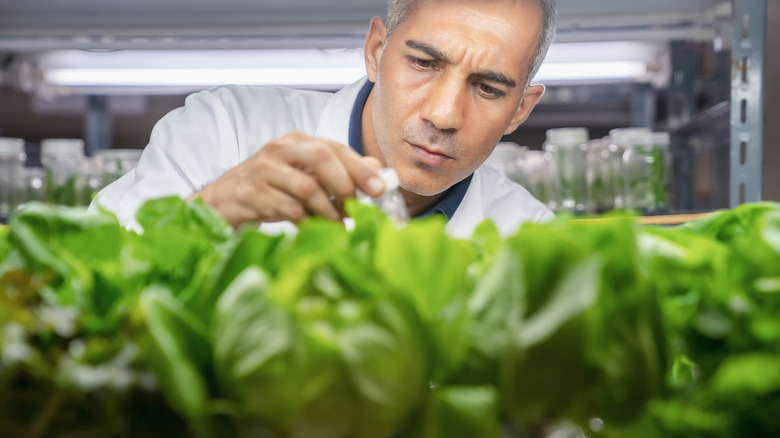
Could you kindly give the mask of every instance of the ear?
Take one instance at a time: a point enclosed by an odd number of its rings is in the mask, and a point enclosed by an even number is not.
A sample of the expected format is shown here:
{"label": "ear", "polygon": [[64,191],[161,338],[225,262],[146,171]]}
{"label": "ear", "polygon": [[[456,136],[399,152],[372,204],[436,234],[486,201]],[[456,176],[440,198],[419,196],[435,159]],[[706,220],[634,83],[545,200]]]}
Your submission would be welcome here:
{"label": "ear", "polygon": [[527,118],[533,109],[541,99],[545,91],[545,86],[540,84],[532,84],[527,87],[521,102],[509,125],[504,133],[505,135],[510,134],[516,130]]}
{"label": "ear", "polygon": [[375,83],[377,79],[380,59],[383,48],[386,41],[386,27],[380,18],[374,17],[371,21],[369,30],[367,34],[364,49],[364,57],[368,79]]}

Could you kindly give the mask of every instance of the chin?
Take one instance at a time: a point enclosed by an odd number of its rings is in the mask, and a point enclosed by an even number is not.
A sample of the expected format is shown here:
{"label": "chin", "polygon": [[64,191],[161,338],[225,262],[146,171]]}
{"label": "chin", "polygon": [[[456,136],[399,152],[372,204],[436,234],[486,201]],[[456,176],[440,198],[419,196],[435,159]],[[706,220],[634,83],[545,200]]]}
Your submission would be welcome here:
{"label": "chin", "polygon": [[427,181],[427,184],[413,183],[409,183],[402,180],[399,186],[408,192],[421,196],[436,196],[448,190],[455,183],[449,184],[442,183],[440,184],[430,184],[434,181]]}
{"label": "chin", "polygon": [[421,188],[405,186],[400,186],[406,190],[406,191],[420,196],[429,197],[435,196],[440,194],[447,190],[447,188],[441,189]]}
{"label": "chin", "polygon": [[429,167],[423,164],[412,161],[412,162],[406,165],[390,166],[395,169],[399,176],[400,183],[400,187],[406,191],[421,196],[435,196],[444,192],[461,180],[451,176],[447,177],[445,173],[450,174],[443,169],[437,169]]}

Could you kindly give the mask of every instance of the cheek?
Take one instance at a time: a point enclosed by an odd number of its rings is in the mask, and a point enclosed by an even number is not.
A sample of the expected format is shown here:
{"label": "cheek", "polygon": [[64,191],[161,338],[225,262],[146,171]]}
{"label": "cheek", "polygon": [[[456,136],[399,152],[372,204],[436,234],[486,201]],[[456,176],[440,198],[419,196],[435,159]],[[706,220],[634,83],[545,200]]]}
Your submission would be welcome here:
{"label": "cheek", "polygon": [[399,59],[389,66],[383,65],[380,69],[380,79],[381,77],[383,99],[388,110],[393,112],[387,116],[397,117],[401,114],[413,112],[417,105],[416,104],[423,98],[424,90],[425,78],[418,73],[409,71],[403,63],[405,60]]}
{"label": "cheek", "polygon": [[373,126],[378,152],[382,155],[382,159],[385,164],[392,167],[395,161],[394,145],[397,140],[399,127],[402,122],[398,120],[398,111],[402,109],[402,105],[397,102],[397,97],[392,93],[385,93],[385,90],[392,90],[391,86],[385,82],[382,82],[383,88],[379,88],[376,84],[372,114]]}
{"label": "cheek", "polygon": [[502,117],[497,119],[489,117],[483,112],[481,116],[477,116],[472,118],[468,127],[463,132],[468,132],[465,136],[464,143],[471,146],[466,148],[466,154],[473,160],[484,160],[488,157],[498,142],[501,140],[509,122]]}
{"label": "cheek", "polygon": [[386,81],[382,83],[382,87],[376,89],[373,114],[375,129],[379,137],[377,140],[381,143],[389,140],[392,141],[398,137],[403,130],[404,125],[410,120],[415,111],[415,96],[407,89],[403,88],[396,83],[390,83]]}
{"label": "cheek", "polygon": [[373,112],[373,116],[375,129],[379,137],[377,140],[381,143],[388,135],[394,124],[394,119],[400,106],[396,97],[391,93],[384,92],[387,88],[387,84],[384,84],[384,88],[376,90]]}
{"label": "cheek", "polygon": [[387,83],[385,91],[389,91],[384,96],[385,111],[388,119],[396,119],[406,118],[408,114],[414,112],[415,104],[415,92],[402,84],[393,84],[391,88],[387,88]]}

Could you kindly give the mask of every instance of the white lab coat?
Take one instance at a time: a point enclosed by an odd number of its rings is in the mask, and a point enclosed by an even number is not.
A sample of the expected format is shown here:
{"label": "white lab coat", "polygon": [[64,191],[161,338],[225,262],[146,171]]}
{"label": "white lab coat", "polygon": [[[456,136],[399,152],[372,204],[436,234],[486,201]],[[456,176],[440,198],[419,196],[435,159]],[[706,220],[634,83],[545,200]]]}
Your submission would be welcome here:
{"label": "white lab coat", "polygon": [[[135,228],[134,214],[144,201],[158,197],[173,195],[185,198],[217,179],[228,170],[249,157],[269,141],[292,131],[298,131],[347,144],[350,115],[358,93],[366,78],[333,94],[320,92],[248,86],[224,86],[188,95],[184,106],[170,112],[155,125],[148,145],[142,154],[138,166],[100,192],[90,208],[95,209],[97,204],[115,213],[124,225]],[[553,216],[552,212],[519,185],[511,181],[500,171],[486,163],[477,169],[463,200],[447,226],[447,232],[456,237],[469,237],[479,223],[488,218],[493,219],[502,235],[512,234],[522,222],[550,220]],[[273,233],[295,230],[290,222],[262,224],[260,230]]]}

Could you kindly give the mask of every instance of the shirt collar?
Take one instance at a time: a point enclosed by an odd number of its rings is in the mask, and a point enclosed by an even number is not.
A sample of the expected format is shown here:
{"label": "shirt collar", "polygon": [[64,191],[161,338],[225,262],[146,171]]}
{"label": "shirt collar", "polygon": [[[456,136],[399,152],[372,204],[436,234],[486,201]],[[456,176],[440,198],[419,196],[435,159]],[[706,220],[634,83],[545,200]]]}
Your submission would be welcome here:
{"label": "shirt collar", "polygon": [[[361,155],[364,155],[362,139],[362,117],[364,108],[374,84],[371,80],[366,82],[358,94],[350,116],[349,124],[348,137],[349,145],[357,152]],[[445,215],[448,220],[452,218],[465,196],[471,182],[473,174],[463,180],[450,187],[439,201],[428,210],[416,217],[426,217],[437,213]]]}
{"label": "shirt collar", "polygon": [[349,122],[348,139],[349,145],[357,152],[361,155],[364,155],[362,139],[362,116],[365,105],[373,87],[374,83],[370,81],[366,81],[362,88],[358,93],[356,100],[351,113]]}

